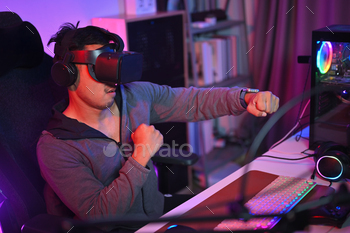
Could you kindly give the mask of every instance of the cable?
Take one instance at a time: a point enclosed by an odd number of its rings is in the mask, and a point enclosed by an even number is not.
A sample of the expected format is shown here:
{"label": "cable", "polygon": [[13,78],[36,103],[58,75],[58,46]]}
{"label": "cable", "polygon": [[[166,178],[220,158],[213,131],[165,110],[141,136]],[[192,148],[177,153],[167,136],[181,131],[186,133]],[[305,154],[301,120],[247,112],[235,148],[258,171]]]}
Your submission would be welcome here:
{"label": "cable", "polygon": [[262,141],[272,127],[280,118],[296,104],[302,100],[305,93],[309,96],[315,95],[317,93],[322,90],[323,91],[331,89],[328,87],[316,87],[294,98],[281,107],[277,112],[273,114],[271,118],[267,121],[258,134],[255,138],[248,153],[248,157],[254,157]]}
{"label": "cable", "polygon": [[[307,72],[307,76],[304,84],[303,93],[302,91],[303,95],[305,92],[306,86],[310,71],[311,65],[310,61],[309,62],[308,70]],[[301,109],[302,104],[303,100],[300,104],[298,114],[297,116],[299,116]],[[295,125],[296,124],[298,120],[296,119]],[[304,99],[303,97],[302,95],[302,99]],[[300,122],[300,119],[299,120]]]}
{"label": "cable", "polygon": [[[311,65],[310,58],[309,60],[309,64],[307,74],[304,85],[303,92],[302,92],[304,95],[306,87],[310,71]],[[300,134],[295,137],[295,140],[298,142],[300,140],[302,132],[302,128],[301,130],[299,130],[296,132],[300,131]],[[302,103],[304,101],[301,101],[299,108],[298,115],[296,116],[300,116],[300,114]],[[304,118],[299,118],[299,120],[296,120],[296,125],[298,121],[299,122]],[[304,99],[303,96],[302,99]],[[309,113],[308,117],[310,115]]]}
{"label": "cable", "polygon": [[345,99],[341,96],[340,95],[336,95],[339,100],[341,100],[342,103],[346,104],[350,104],[350,101]]}
{"label": "cable", "polygon": [[301,138],[308,139],[309,139],[308,137],[304,137],[302,136],[302,132],[304,128],[305,125],[309,125],[310,120],[309,122],[308,120],[308,122],[301,125],[299,121],[299,125],[300,125],[297,129],[297,130],[299,133],[300,134],[296,135],[295,139],[298,143]]}
{"label": "cable", "polygon": [[[294,153],[296,152],[292,152],[288,153],[290,152],[285,152],[277,150],[271,150],[267,152],[273,152],[282,154],[291,155],[296,155],[297,154],[302,155],[302,152]],[[305,154],[308,155],[310,154]]]}
{"label": "cable", "polygon": [[267,155],[263,155],[259,157],[267,157],[276,159],[287,160],[300,160],[308,158],[313,156],[314,155],[310,155],[298,158],[286,158],[273,156]]}
{"label": "cable", "polygon": [[[304,127],[309,125],[309,122],[306,123],[302,124],[299,124],[299,127],[295,130],[299,131],[301,131],[299,130],[306,128]],[[308,137],[304,137],[302,138],[306,138]]]}
{"label": "cable", "polygon": [[308,140],[310,138],[301,136],[300,138],[307,139]]}
{"label": "cable", "polygon": [[[292,132],[296,129],[300,122],[306,109],[310,102],[310,99],[309,99],[302,112],[300,117],[299,118],[299,119],[293,128],[281,139],[272,145],[269,149],[270,150],[271,150],[286,139]],[[303,93],[304,95],[304,92]]]}
{"label": "cable", "polygon": [[[289,101],[284,105],[275,113],[272,116],[264,125],[259,132],[255,138],[245,158],[244,164],[248,164],[244,167],[243,175],[247,173],[249,169],[249,165],[248,163],[255,159],[256,154],[261,143],[267,134],[270,130],[282,116],[283,116],[293,107],[298,103],[304,99],[304,94],[308,97],[310,97],[316,94],[321,91],[325,91],[330,89],[330,87],[324,87],[318,86],[320,87],[315,87],[308,91],[304,93],[304,92],[296,97]],[[246,193],[247,176],[243,176],[242,179],[243,179],[241,183],[241,195],[240,193],[241,199]]]}
{"label": "cable", "polygon": [[313,154],[306,153],[304,152],[310,149],[305,149],[304,151],[296,153],[294,152],[290,152],[292,153],[276,150],[272,150],[269,152],[274,152],[282,154],[286,154],[293,155],[298,154],[311,155],[315,155]]}
{"label": "cable", "polygon": [[[315,155],[313,154],[315,153],[311,154],[305,152],[309,150],[310,149],[306,149],[300,153],[303,153],[301,154],[310,155]],[[307,138],[306,137],[306,139],[307,139]]]}
{"label": "cable", "polygon": [[[2,191],[1,189],[0,192],[0,193],[2,197],[0,197],[0,201],[1,199],[6,200],[7,198]],[[0,203],[1,204],[1,200]],[[2,205],[0,205],[0,206],[1,206]]]}
{"label": "cable", "polygon": [[[295,139],[298,143],[300,139],[302,134],[302,129],[301,129],[299,134],[297,135],[296,135]],[[300,124],[300,123],[299,122],[299,124]]]}

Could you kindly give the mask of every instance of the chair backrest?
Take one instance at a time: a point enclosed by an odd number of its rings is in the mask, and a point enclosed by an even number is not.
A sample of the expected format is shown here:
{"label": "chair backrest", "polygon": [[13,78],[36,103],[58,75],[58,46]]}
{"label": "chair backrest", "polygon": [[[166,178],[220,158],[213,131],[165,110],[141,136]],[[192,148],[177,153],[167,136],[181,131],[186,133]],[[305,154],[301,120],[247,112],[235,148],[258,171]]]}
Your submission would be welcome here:
{"label": "chair backrest", "polygon": [[44,58],[40,65],[32,68],[17,68],[10,71],[0,77],[0,188],[7,198],[8,208],[11,213],[17,219],[12,219],[12,224],[15,223],[14,229],[9,232],[20,232],[20,227],[31,218],[38,214],[47,212],[43,196],[44,181],[41,176],[36,156],[36,145],[41,133],[46,127],[51,115],[51,110],[53,105],[60,100],[68,96],[66,88],[59,87],[52,81],[51,74],[52,58],[44,53]]}

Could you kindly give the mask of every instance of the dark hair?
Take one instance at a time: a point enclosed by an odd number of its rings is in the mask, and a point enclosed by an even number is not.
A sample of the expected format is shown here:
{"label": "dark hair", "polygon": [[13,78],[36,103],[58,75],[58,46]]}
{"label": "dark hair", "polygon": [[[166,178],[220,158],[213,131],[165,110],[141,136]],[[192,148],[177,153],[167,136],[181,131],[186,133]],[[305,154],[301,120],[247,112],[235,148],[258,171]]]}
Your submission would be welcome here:
{"label": "dark hair", "polygon": [[[66,23],[62,25],[57,33],[51,37],[47,45],[51,44],[53,42],[57,43],[61,45],[63,39],[67,32],[74,30],[76,30],[76,31],[69,45],[69,49],[70,51],[77,50],[83,50],[85,46],[85,45],[98,44],[105,45],[109,43],[110,39],[110,38],[97,27],[93,26],[89,26],[82,28],[78,28],[79,22],[79,20],[76,26],[75,26],[71,23]],[[58,57],[55,54],[54,61],[55,63],[55,61],[63,59],[64,58]]]}

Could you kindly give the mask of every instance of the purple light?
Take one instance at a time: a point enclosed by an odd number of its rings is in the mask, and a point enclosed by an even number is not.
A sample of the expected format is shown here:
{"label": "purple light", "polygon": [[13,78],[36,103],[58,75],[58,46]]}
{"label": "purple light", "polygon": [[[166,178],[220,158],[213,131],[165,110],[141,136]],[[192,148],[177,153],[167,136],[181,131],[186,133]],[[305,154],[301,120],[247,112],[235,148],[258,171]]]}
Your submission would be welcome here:
{"label": "purple light", "polygon": [[157,178],[158,176],[158,169],[156,165],[154,164],[153,164],[155,171]]}
{"label": "purple light", "polygon": [[[0,195],[0,197],[4,196],[3,197],[5,198],[2,198],[4,199],[0,198],[0,210],[1,208],[1,207],[3,204],[6,198],[5,197],[6,196]],[[3,232],[1,225],[1,221],[0,223],[0,233],[4,233]],[[0,194],[2,194],[2,192],[0,189]]]}
{"label": "purple light", "polygon": [[0,190],[0,209],[2,205],[7,198],[6,197],[3,193],[1,189]]}

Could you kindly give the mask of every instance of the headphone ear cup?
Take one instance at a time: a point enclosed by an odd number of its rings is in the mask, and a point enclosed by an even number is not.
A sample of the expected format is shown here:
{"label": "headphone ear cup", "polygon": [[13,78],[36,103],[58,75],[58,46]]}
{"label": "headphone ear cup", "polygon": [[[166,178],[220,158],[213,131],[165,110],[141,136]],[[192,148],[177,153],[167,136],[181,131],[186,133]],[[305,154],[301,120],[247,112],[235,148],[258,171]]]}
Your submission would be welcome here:
{"label": "headphone ear cup", "polygon": [[121,37],[118,35],[114,33],[112,33],[107,30],[103,28],[96,28],[107,35],[111,37],[114,42],[117,42],[118,46],[118,48],[116,48],[117,53],[118,52],[122,52],[124,48],[124,43]]}
{"label": "headphone ear cup", "polygon": [[331,150],[337,150],[341,151],[345,153],[347,153],[346,148],[343,146],[331,141],[327,141],[320,144],[316,147],[315,152],[314,160],[315,162],[328,151]]}
{"label": "headphone ear cup", "polygon": [[112,34],[116,39],[117,37],[118,43],[118,47],[117,52],[122,52],[124,48],[124,43],[122,39],[119,35],[112,33]]}
{"label": "headphone ear cup", "polygon": [[75,65],[73,64],[65,64],[65,63],[61,61],[57,61],[52,67],[51,70],[51,74],[53,79],[57,85],[61,86],[66,87],[70,86],[74,84],[77,78],[77,69]]}
{"label": "headphone ear cup", "polygon": [[315,159],[317,173],[323,178],[329,181],[338,181],[344,178],[349,178],[350,169],[349,168],[350,163],[350,159],[347,153],[347,149],[343,146],[332,142],[326,142],[321,144],[316,148],[315,152],[314,161]]}

